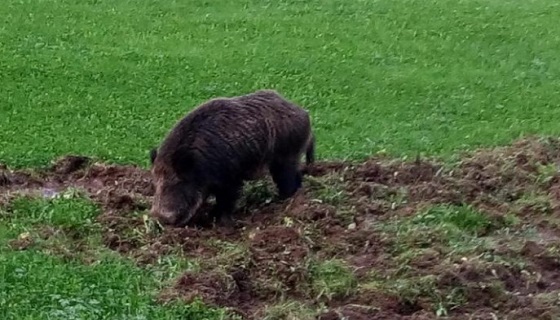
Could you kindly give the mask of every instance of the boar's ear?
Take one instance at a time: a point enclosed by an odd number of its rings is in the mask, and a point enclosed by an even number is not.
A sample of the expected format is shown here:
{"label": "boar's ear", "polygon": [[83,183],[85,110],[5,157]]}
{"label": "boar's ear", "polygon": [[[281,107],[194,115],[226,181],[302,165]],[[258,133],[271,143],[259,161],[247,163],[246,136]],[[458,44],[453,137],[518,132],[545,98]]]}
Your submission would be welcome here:
{"label": "boar's ear", "polygon": [[154,162],[156,157],[157,157],[157,148],[152,148],[150,151],[150,155],[149,153],[150,159],[150,163],[153,165]]}
{"label": "boar's ear", "polygon": [[179,148],[173,153],[172,157],[171,162],[174,169],[178,174],[187,174],[192,169],[195,164],[196,160],[193,153],[189,149],[185,148]]}

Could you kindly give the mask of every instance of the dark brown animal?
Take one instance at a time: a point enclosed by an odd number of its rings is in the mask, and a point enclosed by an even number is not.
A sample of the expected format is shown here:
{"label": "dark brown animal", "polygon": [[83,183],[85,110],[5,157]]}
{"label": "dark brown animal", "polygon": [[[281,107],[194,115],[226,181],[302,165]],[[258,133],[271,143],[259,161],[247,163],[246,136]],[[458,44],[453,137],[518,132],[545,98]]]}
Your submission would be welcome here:
{"label": "dark brown animal", "polygon": [[274,90],[260,90],[253,93],[236,97],[212,99],[199,106],[176,124],[157,150],[153,148],[150,153],[151,169],[156,189],[152,206],[151,214],[164,224],[179,226],[186,225],[209,195],[215,195],[216,203],[210,213],[210,218],[216,218],[220,224],[233,222],[231,217],[243,186],[244,181],[256,179],[262,171],[268,169],[277,188],[280,199],[285,199],[294,195],[302,185],[302,172],[299,168],[301,157],[305,152],[307,165],[314,163],[315,141],[308,112],[284,98]]}

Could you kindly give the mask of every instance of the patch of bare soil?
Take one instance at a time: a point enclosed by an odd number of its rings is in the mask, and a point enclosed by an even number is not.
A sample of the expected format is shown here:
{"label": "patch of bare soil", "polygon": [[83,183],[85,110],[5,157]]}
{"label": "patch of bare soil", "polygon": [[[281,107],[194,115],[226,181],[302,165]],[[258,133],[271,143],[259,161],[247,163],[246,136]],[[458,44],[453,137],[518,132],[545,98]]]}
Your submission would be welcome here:
{"label": "patch of bare soil", "polygon": [[[213,228],[155,228],[141,216],[148,208],[154,191],[149,172],[135,166],[104,165],[79,156],[69,156],[56,161],[51,168],[40,171],[15,171],[0,166],[0,194],[8,195],[45,189],[58,190],[73,186],[82,189],[105,210],[98,218],[104,229],[103,239],[106,246],[135,259],[140,265],[153,263],[161,256],[180,250],[185,257],[198,259],[201,269],[181,274],[173,286],[161,291],[160,300],[165,301],[176,299],[190,301],[199,297],[208,304],[229,308],[246,319],[261,319],[272,307],[296,300],[315,310],[315,319],[436,319],[436,313],[451,319],[554,319],[560,316],[559,302],[560,200],[560,140],[525,139],[507,147],[481,150],[467,155],[454,167],[419,159],[407,162],[374,157],[360,163],[320,162],[307,169],[304,188],[292,198],[282,202],[264,200],[276,191],[270,183],[264,186],[270,191],[254,190],[243,199],[238,218],[244,227],[237,230]],[[411,239],[401,231],[382,227],[394,219],[409,220],[420,210],[437,204],[456,205],[468,204],[485,213],[491,225],[476,238],[483,243],[463,252],[445,240],[446,234],[421,231]],[[317,275],[312,272],[312,265],[331,259],[345,261],[359,285],[345,294],[328,295],[329,285],[338,279],[326,279],[324,289],[314,285]],[[14,248],[24,249],[27,244],[25,238],[13,241]],[[513,213],[518,222],[506,226],[506,218]],[[404,242],[408,247],[398,249]]]}

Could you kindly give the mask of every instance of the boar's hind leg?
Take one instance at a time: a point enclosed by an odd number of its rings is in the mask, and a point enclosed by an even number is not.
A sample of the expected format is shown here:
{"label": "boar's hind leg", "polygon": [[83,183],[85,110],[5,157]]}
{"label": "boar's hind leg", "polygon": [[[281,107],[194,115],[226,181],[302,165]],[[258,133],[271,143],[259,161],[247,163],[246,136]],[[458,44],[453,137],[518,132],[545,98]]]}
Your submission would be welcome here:
{"label": "boar's hind leg", "polygon": [[302,185],[302,175],[298,167],[298,163],[296,159],[290,159],[288,160],[284,159],[280,160],[273,161],[270,166],[270,172],[274,182],[278,189],[279,198],[284,199],[288,198],[294,195]]}
{"label": "boar's hind leg", "polygon": [[216,203],[210,213],[211,219],[215,218],[217,223],[226,223],[232,221],[232,215],[241,192],[242,188],[242,183],[236,183],[234,184],[225,186],[225,187],[218,190],[215,192]]}

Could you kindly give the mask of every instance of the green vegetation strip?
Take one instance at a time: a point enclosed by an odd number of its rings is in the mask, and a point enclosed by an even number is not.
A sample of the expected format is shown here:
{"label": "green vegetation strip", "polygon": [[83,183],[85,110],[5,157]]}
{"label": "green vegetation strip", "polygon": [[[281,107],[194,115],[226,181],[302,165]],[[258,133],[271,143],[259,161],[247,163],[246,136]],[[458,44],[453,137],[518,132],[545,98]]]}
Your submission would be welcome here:
{"label": "green vegetation strip", "polygon": [[20,166],[43,164],[58,155],[76,153],[100,157],[105,160],[148,164],[147,150],[160,141],[176,120],[196,105],[212,97],[242,94],[260,88],[274,88],[310,110],[317,134],[318,156],[325,158],[356,158],[380,151],[395,155],[423,153],[448,156],[456,150],[486,145],[505,144],[525,133],[558,134],[560,47],[560,11],[556,0],[529,1],[459,0],[344,1],[338,0],[314,1],[164,1],[160,0],[96,1],[61,0],[53,1],[6,0],[0,8],[0,97],[0,161]]}
{"label": "green vegetation strip", "polygon": [[[154,267],[141,270],[130,261],[105,248],[100,240],[100,229],[93,219],[99,211],[91,202],[70,193],[51,199],[43,199],[24,197],[16,199],[9,207],[1,210],[0,223],[0,318],[5,319],[96,319],[104,318],[121,319],[173,319],[195,317],[199,319],[221,319],[223,311],[211,309],[197,302],[189,305],[182,304],[162,305],[154,300],[174,267],[167,265],[163,268]],[[12,250],[19,245],[25,245],[27,250]]]}

